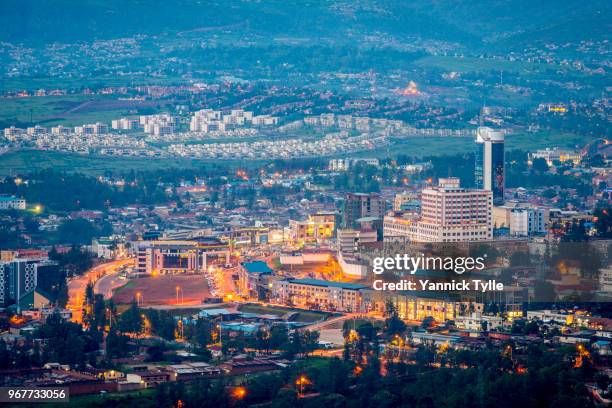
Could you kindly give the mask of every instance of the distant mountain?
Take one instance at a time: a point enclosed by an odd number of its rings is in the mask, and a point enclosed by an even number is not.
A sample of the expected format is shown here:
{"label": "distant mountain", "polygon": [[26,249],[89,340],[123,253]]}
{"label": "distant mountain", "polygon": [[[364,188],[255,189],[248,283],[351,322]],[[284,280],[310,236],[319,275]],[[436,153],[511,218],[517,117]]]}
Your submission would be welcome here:
{"label": "distant mountain", "polygon": [[558,37],[564,40],[597,39],[608,38],[612,17],[612,2],[605,0],[580,1],[576,0],[417,0],[411,1],[389,0],[346,0],[326,1],[304,0],[241,1],[235,0],[169,0],[163,1],[75,0],[1,0],[0,5],[0,41],[21,42],[34,46],[54,42],[70,42],[117,38],[139,34],[149,35],[226,26],[234,33],[251,33],[266,36],[286,35],[315,40],[322,36],[332,40],[344,41],[368,34],[384,34],[400,39],[417,36],[423,39],[451,41],[470,47],[519,46],[529,42],[544,42]]}

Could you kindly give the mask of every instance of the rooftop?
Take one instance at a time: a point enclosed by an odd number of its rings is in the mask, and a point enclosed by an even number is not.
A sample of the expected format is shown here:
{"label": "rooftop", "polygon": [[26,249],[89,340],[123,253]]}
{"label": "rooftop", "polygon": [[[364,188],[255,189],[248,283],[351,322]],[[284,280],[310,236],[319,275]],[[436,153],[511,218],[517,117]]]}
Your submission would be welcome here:
{"label": "rooftop", "polygon": [[361,284],[341,282],[329,281],[307,278],[303,279],[288,279],[289,282],[292,283],[308,285],[326,287],[332,287],[344,289],[349,289],[353,290],[364,289],[368,287]]}
{"label": "rooftop", "polygon": [[272,273],[272,269],[268,266],[266,262],[262,261],[255,261],[251,262],[245,262],[241,263],[241,264],[248,273],[259,273],[270,274]]}

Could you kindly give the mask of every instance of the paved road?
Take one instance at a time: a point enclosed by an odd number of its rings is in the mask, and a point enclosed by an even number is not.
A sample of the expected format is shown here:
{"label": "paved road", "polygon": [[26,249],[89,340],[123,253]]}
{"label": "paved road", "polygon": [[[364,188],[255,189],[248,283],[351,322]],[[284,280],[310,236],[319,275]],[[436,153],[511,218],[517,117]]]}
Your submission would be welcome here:
{"label": "paved road", "polygon": [[71,310],[73,315],[72,320],[76,322],[81,322],[82,318],[82,306],[84,299],[85,291],[86,287],[89,282],[95,282],[108,273],[117,273],[117,270],[123,266],[134,262],[131,259],[114,261],[98,265],[83,274],[68,281],[68,297],[67,308]]}
{"label": "paved road", "polygon": [[[94,287],[94,293],[103,295],[105,300],[107,300],[111,298],[113,294],[113,290],[128,283],[126,279],[120,279],[118,275],[119,273],[120,267],[114,267],[107,270],[107,273],[96,281]],[[126,265],[123,264],[119,266]]]}

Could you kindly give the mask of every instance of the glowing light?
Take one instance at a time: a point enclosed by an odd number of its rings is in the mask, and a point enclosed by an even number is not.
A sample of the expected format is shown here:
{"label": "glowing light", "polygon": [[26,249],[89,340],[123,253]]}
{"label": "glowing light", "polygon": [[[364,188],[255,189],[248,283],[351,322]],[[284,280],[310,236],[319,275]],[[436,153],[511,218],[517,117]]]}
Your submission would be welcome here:
{"label": "glowing light", "polygon": [[234,390],[233,395],[236,399],[242,399],[246,396],[247,390],[246,392],[246,388],[242,387],[238,387]]}

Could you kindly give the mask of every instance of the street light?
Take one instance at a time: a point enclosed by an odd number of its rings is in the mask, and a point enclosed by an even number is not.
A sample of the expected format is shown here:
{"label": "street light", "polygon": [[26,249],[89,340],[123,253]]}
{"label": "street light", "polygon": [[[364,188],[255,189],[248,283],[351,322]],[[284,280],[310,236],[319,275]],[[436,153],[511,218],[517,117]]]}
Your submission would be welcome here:
{"label": "street light", "polygon": [[177,285],[175,289],[176,289],[176,302],[177,306],[179,303],[179,290],[181,293],[181,304],[185,303],[184,302],[184,295],[183,291],[181,287]]}
{"label": "street light", "polygon": [[142,305],[143,301],[143,297],[141,292],[138,292],[136,293],[137,305]]}
{"label": "street light", "polygon": [[244,387],[238,387],[234,389],[233,396],[237,399],[243,399],[246,395],[246,388]]}
{"label": "street light", "polygon": [[299,394],[302,394],[303,396],[303,390],[305,385],[309,384],[310,381],[308,379],[305,375],[301,375],[296,381],[296,384],[299,388]]}

